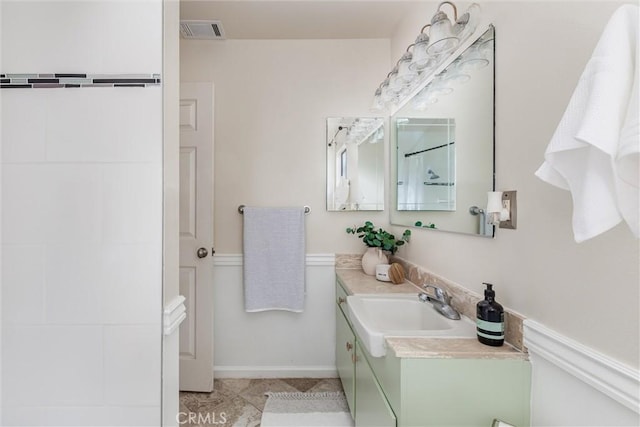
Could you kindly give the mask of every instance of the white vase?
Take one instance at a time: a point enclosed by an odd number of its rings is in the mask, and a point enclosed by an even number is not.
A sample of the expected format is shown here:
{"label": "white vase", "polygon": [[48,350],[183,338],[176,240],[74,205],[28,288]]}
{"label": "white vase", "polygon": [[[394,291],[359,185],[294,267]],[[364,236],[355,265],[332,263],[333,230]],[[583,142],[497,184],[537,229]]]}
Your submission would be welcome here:
{"label": "white vase", "polygon": [[376,266],[380,264],[388,264],[388,257],[383,253],[381,249],[370,247],[364,254],[362,258],[362,267],[365,274],[373,276],[375,273]]}

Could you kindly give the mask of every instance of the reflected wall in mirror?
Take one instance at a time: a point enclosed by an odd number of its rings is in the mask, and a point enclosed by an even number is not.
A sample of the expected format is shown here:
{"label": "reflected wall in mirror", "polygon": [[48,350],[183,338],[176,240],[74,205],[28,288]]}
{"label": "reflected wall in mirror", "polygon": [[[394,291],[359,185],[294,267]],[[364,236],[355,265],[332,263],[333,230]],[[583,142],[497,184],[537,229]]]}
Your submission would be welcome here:
{"label": "reflected wall in mirror", "polygon": [[389,218],[392,224],[441,230],[491,237],[494,228],[486,223],[484,211],[487,201],[487,192],[494,190],[494,27],[490,27],[458,56],[443,66],[443,71],[434,76],[430,82],[392,116],[390,129],[391,151],[392,197],[395,202]]}
{"label": "reflected wall in mirror", "polygon": [[327,118],[327,211],[352,211],[359,210],[380,211],[384,209],[384,119],[380,117],[371,118],[361,117]]}
{"label": "reflected wall in mirror", "polygon": [[427,210],[437,210],[456,211],[455,180],[455,118],[398,118],[396,122],[397,139],[398,143],[397,150],[398,157],[397,168],[398,175],[397,206],[398,211],[414,210],[420,211]]}

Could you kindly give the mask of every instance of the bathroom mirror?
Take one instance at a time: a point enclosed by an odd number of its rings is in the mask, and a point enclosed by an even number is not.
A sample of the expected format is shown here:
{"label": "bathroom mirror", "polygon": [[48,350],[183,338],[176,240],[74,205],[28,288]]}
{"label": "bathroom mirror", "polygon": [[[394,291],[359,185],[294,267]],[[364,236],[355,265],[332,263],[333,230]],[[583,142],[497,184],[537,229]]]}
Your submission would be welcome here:
{"label": "bathroom mirror", "polygon": [[484,211],[487,201],[487,192],[494,190],[494,27],[490,27],[458,56],[452,60],[410,100],[391,117],[390,127],[392,207],[390,217],[391,224],[463,233],[489,237],[493,236],[493,226],[487,225]]}
{"label": "bathroom mirror", "polygon": [[327,119],[327,211],[353,211],[357,210],[380,211],[384,210],[384,126],[385,120],[381,117],[341,117]]}

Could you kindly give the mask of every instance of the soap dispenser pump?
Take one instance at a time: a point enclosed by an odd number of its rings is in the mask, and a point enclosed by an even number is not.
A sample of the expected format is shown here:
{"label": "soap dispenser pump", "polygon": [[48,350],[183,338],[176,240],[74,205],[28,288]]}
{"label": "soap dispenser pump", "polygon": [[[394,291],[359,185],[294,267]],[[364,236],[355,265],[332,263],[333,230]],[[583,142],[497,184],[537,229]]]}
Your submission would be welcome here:
{"label": "soap dispenser pump", "polygon": [[489,283],[482,283],[487,286],[484,292],[485,299],[477,303],[477,336],[479,341],[484,344],[491,346],[502,346],[504,342],[504,313],[503,308],[499,303],[495,301],[495,291],[492,289],[493,285]]}

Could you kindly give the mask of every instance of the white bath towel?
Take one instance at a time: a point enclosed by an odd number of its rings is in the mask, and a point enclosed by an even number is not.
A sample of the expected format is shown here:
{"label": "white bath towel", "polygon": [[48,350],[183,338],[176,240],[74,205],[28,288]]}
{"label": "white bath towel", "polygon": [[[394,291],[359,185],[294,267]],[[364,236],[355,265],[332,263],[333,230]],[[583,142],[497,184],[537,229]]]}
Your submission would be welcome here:
{"label": "white bath towel", "polygon": [[573,227],[575,240],[579,242],[589,239],[613,227],[625,219],[635,235],[639,237],[638,212],[639,208],[638,197],[639,186],[638,167],[640,144],[638,129],[638,54],[638,5],[622,5],[611,17],[582,75],[561,121],[545,153],[545,162],[536,172],[536,176],[549,183],[570,191],[573,202]]}
{"label": "white bath towel", "polygon": [[[629,104],[625,121],[620,134],[620,141],[616,158],[617,188],[619,209],[622,216],[636,237],[640,237],[640,130],[639,85],[640,75],[639,54],[640,45],[636,45],[636,52],[635,75]],[[638,30],[637,24],[635,37],[637,42],[639,37]],[[636,14],[640,13],[640,8],[636,8]]]}
{"label": "white bath towel", "polygon": [[305,236],[304,207],[296,208],[276,208],[244,207],[244,221],[243,250],[245,310],[251,312],[270,310],[284,310],[296,312],[302,312],[304,308],[305,284]]}

